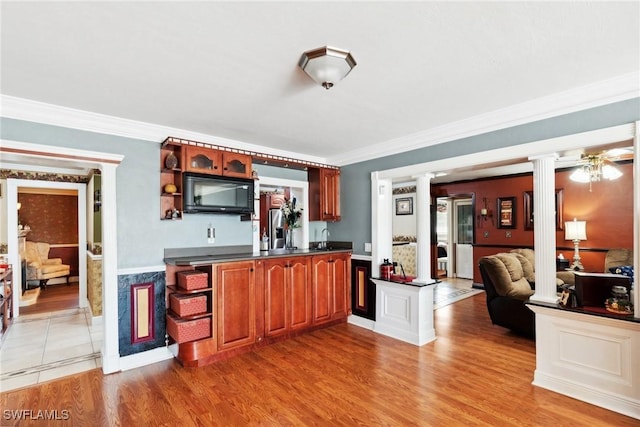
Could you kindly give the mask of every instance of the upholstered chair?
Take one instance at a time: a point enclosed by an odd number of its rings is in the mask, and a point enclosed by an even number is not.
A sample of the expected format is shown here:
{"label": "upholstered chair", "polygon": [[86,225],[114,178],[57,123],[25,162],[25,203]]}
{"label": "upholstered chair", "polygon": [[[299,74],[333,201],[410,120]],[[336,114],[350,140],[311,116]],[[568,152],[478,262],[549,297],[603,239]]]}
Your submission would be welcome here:
{"label": "upholstered chair", "polygon": [[68,285],[68,280],[70,273],[70,265],[63,264],[61,258],[48,258],[50,247],[49,243],[27,241],[25,248],[25,256],[27,263],[27,281],[39,281],[39,284],[42,289],[46,288],[48,280],[54,278],[65,277]]}

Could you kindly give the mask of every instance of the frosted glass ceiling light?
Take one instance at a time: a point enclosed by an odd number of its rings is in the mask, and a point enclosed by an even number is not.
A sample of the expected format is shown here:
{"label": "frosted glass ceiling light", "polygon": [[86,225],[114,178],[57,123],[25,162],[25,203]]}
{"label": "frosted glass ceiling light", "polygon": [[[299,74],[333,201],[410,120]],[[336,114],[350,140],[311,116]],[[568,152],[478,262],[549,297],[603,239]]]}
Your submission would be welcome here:
{"label": "frosted glass ceiling light", "polygon": [[341,80],[356,66],[356,62],[350,52],[340,49],[326,46],[321,48],[310,50],[303,53],[299,61],[299,67],[314,80],[328,90],[337,82]]}

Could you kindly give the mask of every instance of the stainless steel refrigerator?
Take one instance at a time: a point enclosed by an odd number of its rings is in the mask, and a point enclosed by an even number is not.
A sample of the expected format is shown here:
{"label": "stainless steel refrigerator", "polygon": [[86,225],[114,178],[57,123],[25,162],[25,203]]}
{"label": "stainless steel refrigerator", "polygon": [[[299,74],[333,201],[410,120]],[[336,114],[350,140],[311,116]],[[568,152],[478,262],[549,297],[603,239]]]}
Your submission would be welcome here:
{"label": "stainless steel refrigerator", "polygon": [[279,209],[270,209],[268,213],[269,234],[270,244],[270,249],[285,248],[285,233],[284,226],[285,224],[283,212]]}

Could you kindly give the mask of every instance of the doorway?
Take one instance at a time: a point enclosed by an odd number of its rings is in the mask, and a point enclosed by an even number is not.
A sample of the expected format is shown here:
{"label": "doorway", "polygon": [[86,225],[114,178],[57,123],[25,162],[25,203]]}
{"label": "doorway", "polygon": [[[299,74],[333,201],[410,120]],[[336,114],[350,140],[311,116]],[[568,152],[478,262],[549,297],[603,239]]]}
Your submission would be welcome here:
{"label": "doorway", "polygon": [[[78,189],[72,189],[25,187],[18,187],[18,218],[19,240],[22,268],[20,304],[20,314],[34,314],[79,308],[80,296],[79,275],[78,202]],[[40,263],[47,263],[46,269],[51,270],[45,275],[50,277],[42,282],[38,276],[38,270],[34,266]],[[59,272],[53,271],[59,267]]]}
{"label": "doorway", "polygon": [[453,200],[452,231],[453,231],[454,247],[453,255],[454,255],[453,265],[455,265],[454,277],[469,279],[473,279],[473,200],[470,198],[458,199]]}
{"label": "doorway", "polygon": [[[70,374],[100,367],[100,349],[103,337],[102,324],[92,324],[91,315],[87,313],[86,262],[86,252],[80,242],[86,241],[86,184],[78,183],[7,179],[7,195],[12,202],[8,205],[16,212],[11,218],[14,240],[9,240],[10,249],[15,252],[16,266],[26,260],[25,248],[27,239],[50,244],[47,258],[61,258],[65,263],[73,264],[69,285],[66,278],[49,279],[45,289],[40,289],[40,280],[32,280],[30,288],[39,290],[41,295],[33,305],[20,304],[20,298],[14,298],[14,322],[9,329],[1,350],[3,373],[1,384],[3,390],[32,385]],[[22,286],[31,278],[26,269],[14,269],[14,296],[22,295]]]}

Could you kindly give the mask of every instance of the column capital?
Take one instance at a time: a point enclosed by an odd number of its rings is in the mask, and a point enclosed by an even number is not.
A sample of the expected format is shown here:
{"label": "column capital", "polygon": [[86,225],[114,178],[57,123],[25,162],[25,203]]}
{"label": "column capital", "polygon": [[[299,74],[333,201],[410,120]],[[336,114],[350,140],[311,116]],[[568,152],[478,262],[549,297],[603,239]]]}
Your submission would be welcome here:
{"label": "column capital", "polygon": [[432,179],[435,177],[435,174],[431,172],[427,172],[418,175],[414,175],[410,177],[413,179],[417,179],[416,180],[421,178]]}
{"label": "column capital", "polygon": [[558,153],[554,152],[550,153],[540,154],[528,157],[528,160],[531,161],[542,160],[553,159],[554,161],[559,159],[559,157]]}

